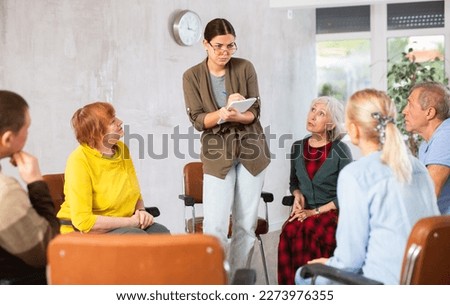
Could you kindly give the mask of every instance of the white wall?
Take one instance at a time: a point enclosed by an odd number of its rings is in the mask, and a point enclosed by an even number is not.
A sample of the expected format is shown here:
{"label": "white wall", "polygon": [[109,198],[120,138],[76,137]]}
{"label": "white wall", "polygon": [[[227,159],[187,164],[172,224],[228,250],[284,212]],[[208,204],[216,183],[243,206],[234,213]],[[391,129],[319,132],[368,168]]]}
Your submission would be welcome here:
{"label": "white wall", "polygon": [[[180,133],[188,133],[190,125],[184,107],[181,76],[184,71],[204,58],[205,53],[200,43],[190,47],[181,47],[174,42],[170,29],[170,23],[176,10],[193,9],[201,16],[204,25],[213,18],[220,17],[228,19],[235,27],[239,49],[235,56],[251,59],[257,70],[262,101],[262,127],[270,126],[270,134],[275,138],[270,141],[271,152],[276,154],[267,172],[265,190],[274,193],[275,200],[270,206],[271,230],[279,229],[289,210],[281,205],[281,197],[287,193],[289,164],[285,156],[289,151],[293,140],[304,136],[306,111],[315,93],[314,10],[294,11],[292,18],[288,19],[286,10],[269,8],[269,0],[230,0],[226,1],[194,0],[126,0],[59,0],[0,0],[0,88],[15,91],[22,95],[30,104],[32,124],[26,150],[37,156],[43,173],[63,172],[68,154],[77,146],[69,121],[74,111],[86,103],[98,100],[110,101],[115,107],[118,115],[130,128],[131,137],[129,142],[146,205],[158,205],[162,214],[157,221],[168,226],[172,232],[184,232],[183,206],[177,195],[182,191],[182,166],[190,160],[188,139],[180,141],[179,153],[184,154],[186,158],[179,158],[172,138],[177,126]],[[167,157],[161,159],[149,157],[149,147],[156,154],[162,154],[164,137],[168,138]],[[9,166],[6,159],[1,163],[6,173],[17,176],[16,170]],[[198,154],[199,146],[196,140],[191,146]],[[147,140],[138,143],[137,134]],[[148,141],[148,135],[153,136],[153,141]],[[139,158],[140,150],[145,158]]]}

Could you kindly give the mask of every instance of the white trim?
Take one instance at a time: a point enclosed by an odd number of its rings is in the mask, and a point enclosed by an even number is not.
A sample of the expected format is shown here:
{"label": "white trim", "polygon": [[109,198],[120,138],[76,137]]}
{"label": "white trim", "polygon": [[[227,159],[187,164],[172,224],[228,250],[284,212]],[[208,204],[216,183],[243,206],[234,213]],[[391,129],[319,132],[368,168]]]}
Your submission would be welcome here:
{"label": "white trim", "polygon": [[422,2],[425,0],[370,0],[372,1],[366,0],[269,0],[269,7],[274,8],[311,8],[327,7],[350,6],[369,5],[384,4],[388,2],[391,4],[394,3]]}
{"label": "white trim", "polygon": [[339,40],[343,40],[364,39],[371,39],[371,37],[370,32],[350,32],[348,33],[341,33],[321,34],[316,34],[316,41],[318,42],[322,41]]}
{"label": "white trim", "polygon": [[371,5],[371,58],[371,87],[381,90],[386,91],[387,87],[387,41],[386,37],[387,33],[387,5],[383,4]]}
{"label": "white trim", "polygon": [[445,27],[443,28],[431,28],[421,29],[401,30],[391,30],[387,31],[386,36],[386,38],[400,37],[411,36],[426,36],[441,35],[445,35],[445,31],[446,31]]}

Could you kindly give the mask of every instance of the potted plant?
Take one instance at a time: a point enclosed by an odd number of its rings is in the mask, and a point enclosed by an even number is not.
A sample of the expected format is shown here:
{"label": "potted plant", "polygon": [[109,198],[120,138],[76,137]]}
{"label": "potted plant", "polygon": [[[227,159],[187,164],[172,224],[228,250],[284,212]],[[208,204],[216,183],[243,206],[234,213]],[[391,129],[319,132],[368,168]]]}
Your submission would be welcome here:
{"label": "potted plant", "polygon": [[436,81],[441,82],[446,85],[448,84],[448,78],[444,76],[443,62],[438,56],[433,61],[421,62],[417,62],[412,48],[410,48],[407,53],[403,52],[401,61],[397,63],[391,64],[387,74],[388,84],[387,94],[392,98],[396,105],[398,114],[397,119],[397,125],[401,131],[405,136],[405,140],[413,155],[417,155],[421,139],[418,135],[409,133],[405,129],[404,117],[402,112],[407,103],[410,89],[417,83],[425,81]]}

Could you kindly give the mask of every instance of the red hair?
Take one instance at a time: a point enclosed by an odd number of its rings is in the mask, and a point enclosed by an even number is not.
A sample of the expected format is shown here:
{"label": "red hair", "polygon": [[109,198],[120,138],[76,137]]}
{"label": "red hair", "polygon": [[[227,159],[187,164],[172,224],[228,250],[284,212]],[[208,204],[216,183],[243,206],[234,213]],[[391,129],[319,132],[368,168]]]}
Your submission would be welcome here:
{"label": "red hair", "polygon": [[94,102],[83,107],[77,110],[72,117],[71,122],[77,141],[81,144],[86,144],[95,149],[102,141],[107,132],[108,125],[115,116],[115,110],[110,103],[102,102]]}

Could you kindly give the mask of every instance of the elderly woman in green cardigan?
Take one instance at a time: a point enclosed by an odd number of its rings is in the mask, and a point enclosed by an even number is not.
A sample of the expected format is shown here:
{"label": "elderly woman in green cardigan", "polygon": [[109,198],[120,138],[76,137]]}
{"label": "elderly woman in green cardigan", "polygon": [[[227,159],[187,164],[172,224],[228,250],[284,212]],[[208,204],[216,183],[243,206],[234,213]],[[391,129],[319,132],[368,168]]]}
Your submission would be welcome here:
{"label": "elderly woman in green cardigan", "polygon": [[319,257],[331,257],[336,246],[335,233],[337,225],[338,211],[338,202],[336,194],[337,179],[340,171],[353,160],[349,147],[341,141],[344,128],[344,108],[341,102],[331,97],[323,96],[313,100],[307,116],[306,127],[310,134],[302,140],[297,141],[293,144],[291,154],[291,165],[289,186],[294,199],[292,211],[284,225],[281,232],[278,249],[278,283],[293,285],[296,270],[310,260]]}

